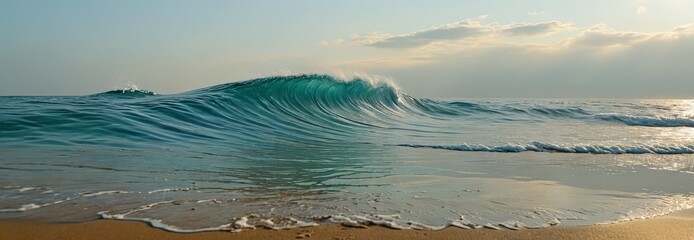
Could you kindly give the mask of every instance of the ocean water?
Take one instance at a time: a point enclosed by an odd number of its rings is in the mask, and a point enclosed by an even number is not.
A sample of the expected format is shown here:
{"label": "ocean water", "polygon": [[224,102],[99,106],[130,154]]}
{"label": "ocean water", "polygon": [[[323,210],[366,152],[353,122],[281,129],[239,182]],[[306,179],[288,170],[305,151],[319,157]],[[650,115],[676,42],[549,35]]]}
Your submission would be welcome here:
{"label": "ocean water", "polygon": [[348,225],[376,224],[401,229],[437,229],[450,226],[465,228],[541,228],[555,225],[578,226],[646,218],[694,207],[694,100],[530,99],[428,99],[414,97],[386,81],[363,79],[343,80],[324,75],[299,75],[257,79],[166,95],[131,88],[84,96],[64,97],[0,97],[0,219],[28,219],[62,222],[85,221],[100,218],[145,221],[159,228],[181,232],[216,230],[238,231],[255,227],[282,228],[338,223]]}

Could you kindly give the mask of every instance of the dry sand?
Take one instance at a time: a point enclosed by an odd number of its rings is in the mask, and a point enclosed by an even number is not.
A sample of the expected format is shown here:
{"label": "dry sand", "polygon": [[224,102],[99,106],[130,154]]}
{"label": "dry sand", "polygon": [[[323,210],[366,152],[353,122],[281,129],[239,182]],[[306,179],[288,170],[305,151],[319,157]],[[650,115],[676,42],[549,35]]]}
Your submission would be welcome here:
{"label": "dry sand", "polygon": [[351,228],[334,225],[284,230],[268,230],[264,229],[244,231],[239,233],[219,232],[208,232],[187,234],[175,233],[153,228],[142,222],[103,220],[80,223],[57,224],[10,220],[0,221],[0,240],[29,239],[70,239],[81,240],[104,239],[145,239],[149,240],[166,239],[303,239],[311,240],[318,239],[344,240],[359,239],[396,239],[400,240],[413,239],[563,239],[644,239],[655,240],[659,239],[678,240],[682,239],[694,240],[694,209],[666,216],[644,220],[638,220],[614,224],[582,227],[553,227],[545,229],[526,229],[517,231],[507,230],[493,230],[485,229],[467,230],[451,227],[437,231],[403,230],[395,230],[374,226],[365,229]]}

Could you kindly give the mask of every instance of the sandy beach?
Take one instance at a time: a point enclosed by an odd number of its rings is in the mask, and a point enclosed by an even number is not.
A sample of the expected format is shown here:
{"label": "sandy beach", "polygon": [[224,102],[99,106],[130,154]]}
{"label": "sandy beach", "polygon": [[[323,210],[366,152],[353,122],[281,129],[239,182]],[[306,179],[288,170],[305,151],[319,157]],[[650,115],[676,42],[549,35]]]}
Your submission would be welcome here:
{"label": "sandy beach", "polygon": [[690,240],[694,239],[694,210],[689,210],[651,219],[630,221],[615,224],[597,225],[582,227],[554,227],[545,229],[503,230],[478,229],[474,230],[468,230],[452,227],[437,231],[403,230],[394,230],[377,226],[372,226],[364,229],[356,228],[349,228],[337,225],[281,230],[273,230],[261,229],[244,231],[239,233],[219,232],[208,232],[185,234],[169,232],[151,227],[147,224],[142,222],[103,220],[99,220],[82,223],[67,223],[61,224],[6,220],[0,221],[0,239],[6,240],[23,239],[73,239],[77,240],[98,239],[146,239],[150,240],[163,239],[319,239],[341,240],[364,239],[541,239],[647,239]]}

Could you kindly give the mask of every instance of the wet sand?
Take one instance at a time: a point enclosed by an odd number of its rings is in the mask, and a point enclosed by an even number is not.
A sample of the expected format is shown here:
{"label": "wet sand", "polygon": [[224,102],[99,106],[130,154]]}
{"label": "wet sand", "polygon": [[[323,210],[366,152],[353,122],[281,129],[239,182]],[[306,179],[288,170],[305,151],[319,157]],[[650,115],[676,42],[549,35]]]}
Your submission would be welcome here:
{"label": "wet sand", "polygon": [[480,229],[468,230],[452,227],[437,231],[403,230],[394,230],[377,226],[372,226],[365,229],[344,227],[339,225],[333,225],[283,230],[269,230],[265,229],[249,230],[238,233],[220,232],[207,232],[186,234],[169,232],[151,227],[147,223],[140,222],[105,220],[99,220],[82,223],[65,223],[61,224],[14,220],[0,220],[0,239],[4,240],[25,239],[71,239],[80,240],[103,239],[145,239],[149,240],[168,239],[226,239],[312,239],[348,240],[357,239],[397,239],[401,240],[412,239],[558,239],[645,239],[694,240],[694,209],[651,219],[630,221],[615,224],[597,225],[582,227],[564,227],[558,226],[545,229],[501,230]]}

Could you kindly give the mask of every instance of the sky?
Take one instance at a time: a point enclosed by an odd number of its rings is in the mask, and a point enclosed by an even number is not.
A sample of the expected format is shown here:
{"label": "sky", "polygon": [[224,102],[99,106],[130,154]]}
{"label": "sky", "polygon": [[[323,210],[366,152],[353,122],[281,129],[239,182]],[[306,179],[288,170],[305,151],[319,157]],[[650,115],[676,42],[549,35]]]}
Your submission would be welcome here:
{"label": "sky", "polygon": [[270,76],[307,73],[322,73],[345,77],[364,76],[389,79],[411,96],[437,98],[694,98],[694,1],[677,0],[493,1],[301,1],[295,0],[279,1],[119,1],[42,1],[0,1],[0,95],[86,95],[136,85],[140,88],[162,93],[177,93],[213,85]]}

